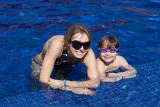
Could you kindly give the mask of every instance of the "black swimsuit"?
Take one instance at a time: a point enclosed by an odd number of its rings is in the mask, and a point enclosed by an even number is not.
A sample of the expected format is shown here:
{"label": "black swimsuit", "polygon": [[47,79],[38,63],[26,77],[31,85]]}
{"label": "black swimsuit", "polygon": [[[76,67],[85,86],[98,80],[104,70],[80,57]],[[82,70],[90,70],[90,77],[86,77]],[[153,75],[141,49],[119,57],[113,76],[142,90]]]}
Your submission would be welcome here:
{"label": "black swimsuit", "polygon": [[[53,65],[57,66],[62,65],[64,63],[70,63],[68,62],[67,61],[67,55],[68,57],[67,51],[63,51],[63,52],[60,58],[56,59],[55,64]],[[44,60],[44,57],[46,53],[47,52],[42,52],[42,57]],[[73,66],[79,63],[79,59],[78,58],[75,64],[72,64],[72,66]],[[38,63],[38,65],[39,65],[39,64]]]}
{"label": "black swimsuit", "polygon": [[[69,62],[67,62],[67,55],[68,57],[67,51],[63,51],[63,52],[60,58],[56,59],[55,64],[55,69],[53,71],[53,76],[52,74],[53,78],[62,80],[67,79],[68,79],[68,76],[71,71],[72,67],[79,63],[79,59],[77,59],[76,63],[73,64]],[[37,62],[35,59],[36,58],[33,58],[34,62],[40,66],[42,66],[42,64]],[[44,60],[44,57],[46,53],[47,52],[43,52],[42,50],[42,57]]]}

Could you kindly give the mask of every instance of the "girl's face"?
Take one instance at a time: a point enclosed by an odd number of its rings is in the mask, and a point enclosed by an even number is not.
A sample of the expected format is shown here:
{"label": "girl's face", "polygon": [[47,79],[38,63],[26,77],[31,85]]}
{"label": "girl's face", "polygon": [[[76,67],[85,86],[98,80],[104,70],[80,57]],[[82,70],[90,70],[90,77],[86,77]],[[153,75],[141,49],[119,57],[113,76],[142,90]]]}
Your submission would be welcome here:
{"label": "girl's face", "polygon": [[109,52],[109,50],[106,52],[101,52],[100,50],[100,59],[104,61],[106,63],[110,63],[114,61],[118,53],[116,52],[113,53]]}
{"label": "girl's face", "polygon": [[82,33],[77,33],[74,35],[73,36],[71,40],[71,43],[69,45],[69,51],[73,56],[77,58],[81,58],[87,53],[89,48],[90,48],[89,45],[90,47],[89,39],[87,35],[88,34]]}

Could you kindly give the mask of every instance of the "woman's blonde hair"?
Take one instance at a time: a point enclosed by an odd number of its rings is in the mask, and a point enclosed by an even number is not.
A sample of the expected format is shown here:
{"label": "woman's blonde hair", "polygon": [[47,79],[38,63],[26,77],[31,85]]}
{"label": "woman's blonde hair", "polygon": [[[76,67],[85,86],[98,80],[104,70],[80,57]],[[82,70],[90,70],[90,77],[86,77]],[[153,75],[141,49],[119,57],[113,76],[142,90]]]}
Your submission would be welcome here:
{"label": "woman's blonde hair", "polygon": [[87,34],[88,37],[90,42],[90,46],[92,43],[92,37],[91,33],[89,29],[86,25],[82,24],[75,24],[71,26],[67,31],[64,38],[64,50],[68,49],[68,44],[72,43],[71,42],[71,40],[74,34],[79,33],[83,33]]}

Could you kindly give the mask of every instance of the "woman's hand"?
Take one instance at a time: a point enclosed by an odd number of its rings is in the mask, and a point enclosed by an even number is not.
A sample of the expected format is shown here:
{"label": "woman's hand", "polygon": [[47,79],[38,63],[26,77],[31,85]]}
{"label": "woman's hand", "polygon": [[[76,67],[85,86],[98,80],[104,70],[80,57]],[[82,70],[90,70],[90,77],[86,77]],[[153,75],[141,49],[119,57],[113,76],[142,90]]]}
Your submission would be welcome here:
{"label": "woman's hand", "polygon": [[76,94],[80,94],[89,95],[91,96],[95,94],[95,92],[90,90],[91,89],[85,88],[73,88],[71,91]]}
{"label": "woman's hand", "polygon": [[54,89],[57,89],[64,86],[64,84],[62,80],[55,80],[50,78],[49,81],[49,86]]}
{"label": "woman's hand", "polygon": [[72,87],[67,87],[69,86],[64,87],[64,82],[61,80],[55,80],[50,78],[48,81],[49,81],[49,86],[54,89],[58,89],[67,90],[72,92],[76,94],[80,94],[89,95],[91,96],[95,94],[95,92],[90,90],[91,89],[86,88],[82,88]]}

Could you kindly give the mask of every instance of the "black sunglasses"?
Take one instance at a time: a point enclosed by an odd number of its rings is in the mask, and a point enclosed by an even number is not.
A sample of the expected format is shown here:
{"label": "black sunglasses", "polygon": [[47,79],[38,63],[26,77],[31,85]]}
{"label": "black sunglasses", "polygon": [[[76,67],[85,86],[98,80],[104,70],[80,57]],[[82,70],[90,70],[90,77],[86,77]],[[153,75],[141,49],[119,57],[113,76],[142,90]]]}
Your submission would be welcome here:
{"label": "black sunglasses", "polygon": [[72,47],[76,49],[77,50],[81,48],[83,46],[84,49],[86,49],[90,48],[90,42],[82,42],[84,43],[77,41],[71,41],[72,43]]}

